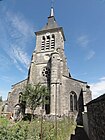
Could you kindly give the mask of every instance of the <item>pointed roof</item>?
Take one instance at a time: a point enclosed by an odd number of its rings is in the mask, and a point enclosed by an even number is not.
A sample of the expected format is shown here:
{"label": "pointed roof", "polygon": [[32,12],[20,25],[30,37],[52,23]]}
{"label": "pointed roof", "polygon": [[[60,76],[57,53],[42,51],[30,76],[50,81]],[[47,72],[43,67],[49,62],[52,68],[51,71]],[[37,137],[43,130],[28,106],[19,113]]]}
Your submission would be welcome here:
{"label": "pointed roof", "polygon": [[55,19],[54,14],[54,8],[52,7],[51,6],[50,15],[48,18],[48,22],[42,30],[45,30],[54,28],[58,28],[58,26]]}
{"label": "pointed roof", "polygon": [[59,29],[62,33],[64,39],[65,41],[64,31],[63,33],[63,28],[58,26],[58,25],[55,19],[54,14],[54,9],[55,8],[51,7],[50,12],[50,16],[48,17],[48,21],[46,25],[39,31],[35,32],[36,36],[37,34],[41,34],[49,31],[59,31]]}

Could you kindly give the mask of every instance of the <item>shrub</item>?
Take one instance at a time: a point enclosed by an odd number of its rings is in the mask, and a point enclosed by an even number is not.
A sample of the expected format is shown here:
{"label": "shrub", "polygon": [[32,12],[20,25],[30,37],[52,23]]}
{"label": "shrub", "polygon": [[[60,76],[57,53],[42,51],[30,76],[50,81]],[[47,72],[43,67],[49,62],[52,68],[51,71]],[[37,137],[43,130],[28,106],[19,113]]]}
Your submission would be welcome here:
{"label": "shrub", "polygon": [[[41,121],[40,119],[36,119],[30,123],[29,121],[21,121],[16,123],[10,124],[12,123],[9,123],[5,125],[0,126],[0,140],[41,140]],[[64,140],[68,139],[73,130],[74,128],[75,130],[75,125],[69,120],[67,118],[61,121],[57,121],[57,138],[56,135],[56,131],[55,122],[47,121],[44,120],[42,123],[42,134],[43,140]]]}

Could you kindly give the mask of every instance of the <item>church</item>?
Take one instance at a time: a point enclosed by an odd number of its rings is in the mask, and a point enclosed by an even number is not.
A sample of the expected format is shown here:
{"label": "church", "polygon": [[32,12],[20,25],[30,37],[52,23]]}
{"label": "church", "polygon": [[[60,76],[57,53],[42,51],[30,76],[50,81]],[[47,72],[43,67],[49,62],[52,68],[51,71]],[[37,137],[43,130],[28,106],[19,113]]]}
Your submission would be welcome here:
{"label": "church", "polygon": [[[58,25],[55,19],[54,12],[54,8],[52,7],[50,11],[50,16],[48,17],[48,21],[46,25],[40,30],[36,32],[35,31],[36,39],[36,47],[32,55],[30,66],[28,73],[27,79],[24,80],[19,82],[12,86],[11,92],[9,92],[7,102],[8,107],[7,108],[8,112],[10,112],[14,113],[15,110],[18,105],[19,107],[19,96],[22,92],[24,88],[27,84],[31,84],[35,85],[39,83],[48,87],[50,91],[50,93],[49,104],[44,105],[45,114],[63,116],[69,116],[69,115],[74,113],[76,116],[80,113],[84,111],[85,111],[85,106],[91,99],[91,93],[90,88],[87,84],[87,82],[81,81],[76,79],[72,77],[67,65],[67,62],[64,51],[64,47],[65,37],[64,32],[62,27],[58,26]],[[35,111],[35,114],[40,114],[42,107],[38,107]]]}

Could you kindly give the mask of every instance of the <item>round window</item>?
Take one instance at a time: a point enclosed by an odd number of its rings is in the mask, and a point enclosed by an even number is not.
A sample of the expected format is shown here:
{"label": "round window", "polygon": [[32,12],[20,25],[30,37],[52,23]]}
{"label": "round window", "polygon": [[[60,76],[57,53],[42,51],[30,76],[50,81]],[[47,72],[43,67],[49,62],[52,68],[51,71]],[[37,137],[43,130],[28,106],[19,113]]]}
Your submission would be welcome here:
{"label": "round window", "polygon": [[49,78],[50,76],[50,69],[48,67],[44,67],[42,71],[43,78],[44,77]]}

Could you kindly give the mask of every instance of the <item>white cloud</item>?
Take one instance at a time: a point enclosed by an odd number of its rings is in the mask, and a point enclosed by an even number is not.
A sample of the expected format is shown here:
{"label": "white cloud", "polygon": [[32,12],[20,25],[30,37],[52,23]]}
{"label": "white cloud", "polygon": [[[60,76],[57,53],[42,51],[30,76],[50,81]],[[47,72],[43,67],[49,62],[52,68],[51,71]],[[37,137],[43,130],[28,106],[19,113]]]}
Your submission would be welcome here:
{"label": "white cloud", "polygon": [[[85,52],[86,50],[86,55],[85,59],[88,60],[92,59],[94,57],[95,53],[95,51],[94,50],[90,50],[89,46],[88,48],[90,41],[87,35],[81,35],[83,36],[79,36],[77,39],[77,43],[78,43],[80,47],[84,48]],[[87,54],[87,52],[88,52],[88,53]]]}
{"label": "white cloud", "polygon": [[86,59],[89,60],[93,58],[95,54],[95,51],[91,50],[88,54]]}
{"label": "white cloud", "polygon": [[5,81],[10,83],[11,81],[12,83],[12,79],[10,77],[3,75],[1,77],[0,75],[0,80]]}
{"label": "white cloud", "polygon": [[100,78],[98,82],[90,84],[91,89],[92,93],[93,100],[95,98],[96,98],[101,95],[105,93],[105,77],[101,77],[103,78]]}
{"label": "white cloud", "polygon": [[[18,15],[11,13],[13,12],[9,12],[9,10],[6,14],[6,19],[8,23],[9,20],[9,23],[12,28],[12,31],[10,28],[11,34],[11,35],[13,38],[16,34],[18,36],[18,33],[26,37],[29,38],[27,37],[33,36],[33,32],[32,25],[31,26],[29,22],[28,24],[28,20],[27,22],[24,17],[20,14],[16,14]],[[17,34],[17,30],[18,32]],[[15,31],[16,30],[16,33]]]}
{"label": "white cloud", "polygon": [[3,70],[5,67],[7,70],[8,66],[10,66],[9,62],[10,64],[10,62],[7,57],[2,55],[1,53],[0,56],[0,70]]}
{"label": "white cloud", "polygon": [[87,35],[83,35],[77,38],[77,42],[80,46],[85,48],[86,47],[87,47],[90,41],[89,40]]}
{"label": "white cloud", "polygon": [[[2,37],[2,39],[4,38],[3,42],[7,42],[8,45],[4,44],[5,45],[1,45],[2,49],[6,50],[5,51],[11,59],[12,61],[15,65],[19,71],[24,72],[23,67],[26,68],[28,68],[30,60],[28,55],[27,50],[26,52],[28,46],[27,44],[32,41],[33,37],[34,34],[32,25],[20,14],[13,14],[12,12],[9,11],[5,12],[4,13],[3,20],[0,22],[2,23],[1,25],[3,26],[3,31],[2,29],[0,30],[4,32],[3,33],[3,35],[6,35],[6,38]],[[1,28],[2,28],[1,26],[0,29]]]}
{"label": "white cloud", "polygon": [[103,78],[100,78],[100,80],[105,80],[105,77],[101,77]]}
{"label": "white cloud", "polygon": [[24,64],[25,67],[26,65],[26,69],[29,65],[30,61],[26,52],[25,52],[20,48],[15,47],[11,48],[12,59],[14,60],[14,63],[18,63],[16,62],[19,61],[23,64]]}

